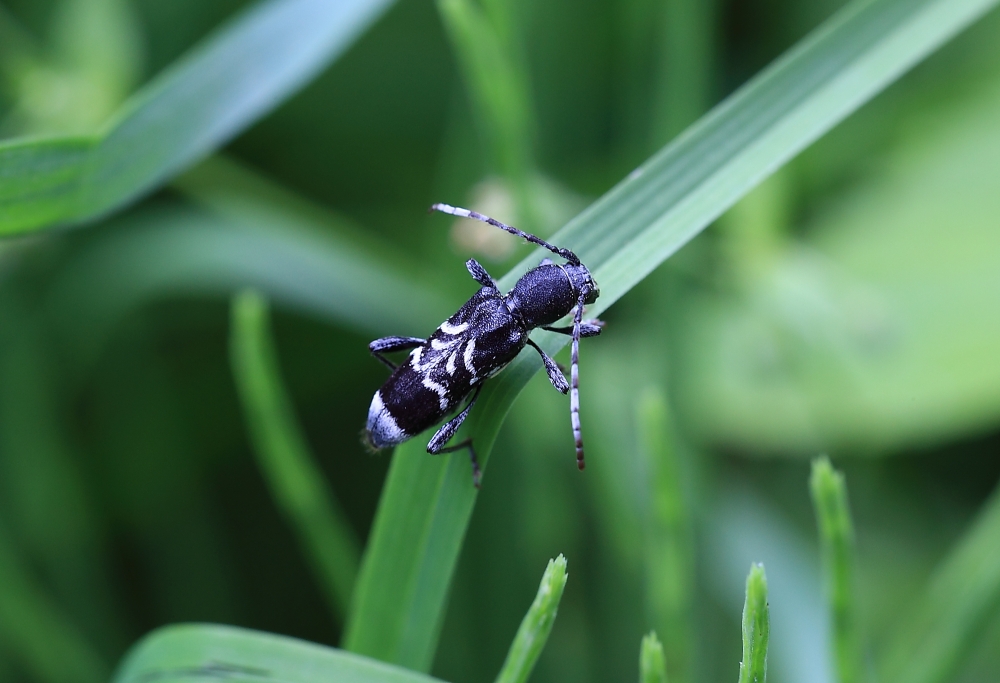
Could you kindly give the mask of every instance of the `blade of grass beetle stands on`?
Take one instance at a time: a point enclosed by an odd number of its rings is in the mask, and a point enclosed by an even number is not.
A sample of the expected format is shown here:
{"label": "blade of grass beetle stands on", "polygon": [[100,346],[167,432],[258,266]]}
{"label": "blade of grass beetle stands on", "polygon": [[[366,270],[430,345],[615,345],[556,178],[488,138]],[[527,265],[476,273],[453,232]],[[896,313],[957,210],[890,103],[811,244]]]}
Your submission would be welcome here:
{"label": "blade of grass beetle stands on", "polygon": [[[556,234],[549,241],[573,249],[594,274],[602,293],[587,315],[598,315],[763,179],[901,75],[906,70],[995,5],[998,0],[862,0],[849,5],[684,133]],[[396,450],[363,562],[345,641],[348,649],[421,670],[429,669],[437,642],[448,587],[476,497],[466,458],[433,458],[424,453],[426,437],[417,437]],[[474,434],[481,465],[485,468],[499,427],[517,394],[541,365],[536,354],[521,354],[503,373],[486,385],[464,433]],[[567,337],[541,332],[536,340],[551,355],[567,343]],[[535,253],[500,281],[505,289],[541,257]],[[585,360],[582,391],[587,392]]]}
{"label": "blade of grass beetle stands on", "polygon": [[496,683],[526,683],[547,641],[556,617],[559,605],[568,577],[566,570],[567,562],[563,555],[559,555],[556,559],[550,560],[544,573],[536,596],[520,625],[511,645],[506,658],[496,679]]}
{"label": "blade of grass beetle stands on", "polygon": [[226,626],[206,624],[189,624],[164,627],[153,632],[140,642],[128,653],[114,679],[114,683],[169,682],[223,679],[227,681],[278,681],[285,683],[433,683],[438,679],[332,648],[288,637]]}
{"label": "blade of grass beetle stands on", "polygon": [[854,581],[855,549],[854,534],[848,503],[845,478],[843,474],[834,470],[828,458],[814,460],[809,484],[819,531],[826,597],[829,611],[831,647],[839,683],[856,683],[862,680],[864,675],[861,644],[858,629]]}
{"label": "blade of grass beetle stands on", "polygon": [[289,97],[343,51],[379,16],[392,0],[268,0],[242,13],[137,93],[103,132],[91,137],[13,140],[0,145],[0,236],[90,220],[132,202],[227,141]]}
{"label": "blade of grass beetle stands on", "polygon": [[933,574],[927,586],[914,601],[913,608],[905,613],[881,657],[878,680],[888,683],[940,683],[952,679],[959,669],[964,657],[989,630],[988,626],[1000,607],[1000,488],[996,488],[975,521]]}
{"label": "blade of grass beetle stands on", "polygon": [[335,616],[342,620],[346,617],[359,563],[360,550],[353,532],[316,463],[294,415],[294,410],[281,378],[269,322],[267,302],[253,290],[246,290],[234,297],[232,304],[230,355],[233,373],[259,467],[277,505],[292,527]]}

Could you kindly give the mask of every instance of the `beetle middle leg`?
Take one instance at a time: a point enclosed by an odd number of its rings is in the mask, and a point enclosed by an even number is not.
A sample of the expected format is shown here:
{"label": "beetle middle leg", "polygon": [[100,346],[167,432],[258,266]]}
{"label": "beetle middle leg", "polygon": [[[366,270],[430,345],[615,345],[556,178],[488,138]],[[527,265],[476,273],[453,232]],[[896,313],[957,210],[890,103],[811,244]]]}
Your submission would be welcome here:
{"label": "beetle middle leg", "polygon": [[474,259],[470,259],[466,262],[466,266],[473,279],[484,287],[489,287],[499,291],[499,286],[480,263]]}
{"label": "beetle middle leg", "polygon": [[[598,336],[601,332],[605,323],[597,319],[590,320],[581,322],[580,331],[580,337],[583,338]],[[543,326],[542,329],[552,332],[567,335],[573,335],[573,326],[557,327]]]}
{"label": "beetle middle leg", "polygon": [[555,361],[547,354],[534,342],[530,338],[526,342],[538,352],[546,369],[551,384],[559,391],[564,394],[568,392],[570,387],[561,369]]}
{"label": "beetle middle leg", "polygon": [[476,488],[480,488],[481,471],[471,437],[451,446],[444,446],[454,435],[465,420],[476,401],[482,388],[481,383],[475,390],[467,406],[454,418],[442,426],[433,436],[427,446],[427,452],[434,455],[450,453],[464,448],[468,449],[473,471],[473,482]]}
{"label": "beetle middle leg", "polygon": [[397,365],[386,358],[381,354],[413,349],[426,343],[425,339],[410,337],[397,337],[393,336],[376,339],[369,344],[369,349],[372,355],[392,370],[396,369]]}

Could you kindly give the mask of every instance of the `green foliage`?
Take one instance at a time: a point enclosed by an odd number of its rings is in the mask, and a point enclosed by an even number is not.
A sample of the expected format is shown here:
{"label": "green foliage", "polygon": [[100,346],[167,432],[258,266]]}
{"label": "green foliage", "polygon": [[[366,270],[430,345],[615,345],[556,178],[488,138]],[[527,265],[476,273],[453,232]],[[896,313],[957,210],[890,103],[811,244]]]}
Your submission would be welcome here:
{"label": "green foliage", "polygon": [[496,683],[525,683],[529,678],[551,632],[568,576],[566,572],[566,559],[561,555],[548,563],[535,598],[519,627],[503,665],[496,679]]}
{"label": "green foliage", "polygon": [[843,474],[835,471],[826,457],[813,461],[810,490],[817,519],[824,571],[825,592],[830,611],[832,643],[837,674],[841,683],[857,682],[862,679],[862,664],[854,581],[854,533],[848,505],[846,486]]}
{"label": "green foliage", "polygon": [[270,334],[267,303],[256,292],[246,290],[233,300],[230,354],[233,372],[243,405],[247,427],[254,441],[254,451],[263,475],[277,504],[299,536],[305,554],[312,559],[316,575],[334,612],[340,617],[346,616],[360,559],[357,542],[336,501],[331,494],[296,422],[290,400],[282,384],[274,344]]}
{"label": "green foliage", "polygon": [[265,2],[244,14],[132,98],[100,134],[90,137],[13,141],[0,147],[0,234],[20,232],[57,225],[78,223],[98,217],[135,200],[221,145],[308,81],[327,61],[338,55],[385,6],[385,1],[367,0],[333,4],[315,0],[296,0],[292,2]]}
{"label": "green foliage", "polygon": [[765,683],[767,671],[767,653],[770,627],[767,591],[767,583],[763,565],[757,564],[752,566],[746,582],[746,598],[743,611],[742,629],[743,641],[743,656],[740,666],[739,683]]}
{"label": "green foliage", "polygon": [[[734,1],[627,0],[609,5],[488,0],[208,3],[141,0],[9,0],[0,11],[0,242],[0,683],[107,680],[108,664],[153,628],[124,661],[117,680],[456,681],[618,680],[633,667],[641,633],[640,681],[695,683],[731,676],[742,574],[748,561],[740,681],[765,682],[770,623],[772,680],[863,680],[869,648],[882,681],[995,680],[1000,574],[997,495],[983,502],[997,473],[989,432],[1000,418],[997,307],[998,21],[995,13],[893,87],[901,75],[998,4],[993,0],[776,0],[751,13]],[[462,236],[463,225],[421,211],[433,201],[468,202],[480,209],[511,198],[518,225],[545,234],[585,206],[552,240],[576,250],[593,270],[603,294],[586,313],[607,318],[605,334],[583,344],[581,370],[587,473],[573,469],[565,400],[538,376],[538,358],[526,353],[488,384],[466,426],[488,474],[477,492],[466,457],[429,457],[421,434],[386,457],[365,455],[356,434],[384,371],[364,349],[372,335],[425,334],[475,290],[460,265],[470,249],[508,287],[542,256],[534,251],[516,265]],[[810,480],[823,562],[814,566],[800,459],[829,449],[850,471],[857,537],[842,475],[819,459]],[[574,589],[564,594],[566,559],[551,560],[526,617],[520,600],[537,587],[536,567],[557,549],[574,558]],[[832,625],[829,653],[823,645],[821,567]],[[226,622],[261,630],[199,625],[156,628],[174,622]],[[542,333],[536,341],[555,354],[567,339]],[[769,568],[776,612],[769,612],[762,558]],[[345,652],[264,631],[345,645]],[[883,90],[884,95],[818,142],[832,128]],[[733,93],[700,119],[719,93]],[[270,318],[268,300],[288,313]]]}

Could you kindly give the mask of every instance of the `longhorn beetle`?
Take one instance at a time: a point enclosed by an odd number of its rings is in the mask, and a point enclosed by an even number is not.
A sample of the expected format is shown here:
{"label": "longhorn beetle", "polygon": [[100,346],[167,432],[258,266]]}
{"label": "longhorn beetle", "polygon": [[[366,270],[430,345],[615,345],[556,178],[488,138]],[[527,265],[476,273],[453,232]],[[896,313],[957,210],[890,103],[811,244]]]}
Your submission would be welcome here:
{"label": "longhorn beetle", "polygon": [[[467,448],[471,457],[474,486],[480,486],[480,469],[471,438],[446,447],[465,419],[478,398],[484,380],[500,372],[528,344],[539,353],[552,385],[563,394],[570,392],[570,410],[578,467],[583,471],[585,464],[579,414],[578,365],[580,337],[598,336],[604,323],[598,320],[582,321],[583,308],[597,299],[600,293],[591,273],[573,252],[474,211],[443,204],[433,204],[431,210],[482,221],[542,246],[568,262],[559,265],[546,258],[540,265],[524,274],[506,296],[479,262],[471,258],[465,265],[481,289],[427,339],[411,337],[384,337],[369,343],[370,352],[393,371],[391,376],[375,394],[370,405],[364,441],[374,450],[402,443],[443,419],[471,396],[465,408],[433,434],[426,451],[437,455]],[[557,363],[529,338],[530,330],[538,328],[572,336],[571,380],[568,384]],[[411,349],[408,360],[398,367],[382,354]],[[573,326],[555,327],[551,325],[573,311]]]}

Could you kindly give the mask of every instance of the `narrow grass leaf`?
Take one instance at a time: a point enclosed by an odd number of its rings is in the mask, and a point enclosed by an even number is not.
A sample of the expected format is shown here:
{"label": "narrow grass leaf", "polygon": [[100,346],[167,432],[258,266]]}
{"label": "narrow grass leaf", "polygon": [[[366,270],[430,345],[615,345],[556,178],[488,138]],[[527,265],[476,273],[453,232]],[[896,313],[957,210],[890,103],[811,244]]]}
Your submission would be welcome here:
{"label": "narrow grass leaf", "polygon": [[670,680],[676,683],[685,683],[691,679],[693,636],[692,632],[693,602],[695,587],[693,530],[682,484],[678,449],[674,437],[667,400],[660,389],[651,386],[642,393],[636,410],[640,450],[646,459],[649,485],[649,500],[645,549],[647,593],[647,610],[654,624],[664,636],[667,664]]}
{"label": "narrow grass leaf", "polygon": [[227,141],[281,103],[348,47],[388,5],[391,0],[268,0],[245,11],[137,93],[102,133],[87,137],[15,140],[0,144],[0,235],[89,220],[132,202]]}
{"label": "narrow grass leaf", "polygon": [[437,679],[338,650],[287,637],[221,625],[194,624],[165,627],[155,631],[137,644],[126,657],[114,679],[114,683],[130,683],[220,680],[233,681],[279,681],[287,683],[434,683]]}
{"label": "narrow grass leaf", "polygon": [[526,683],[546,643],[557,615],[557,611],[568,577],[566,572],[567,562],[563,554],[554,559],[550,560],[544,573],[536,596],[516,634],[503,665],[496,679],[496,683]]}
{"label": "narrow grass leaf", "polygon": [[642,638],[640,653],[640,674],[639,679],[640,683],[667,683],[668,679],[666,671],[666,664],[663,647],[656,635],[655,630]]}
{"label": "narrow grass leaf", "polygon": [[108,668],[81,632],[58,608],[55,601],[33,580],[26,562],[18,555],[4,528],[0,528],[0,642],[4,651],[17,658],[20,667],[42,683],[101,683],[107,679]]}
{"label": "narrow grass leaf", "polygon": [[[593,271],[601,289],[601,298],[588,309],[588,315],[599,315],[769,174],[900,76],[905,71],[995,5],[999,0],[861,0],[853,2],[634,172],[549,240],[574,250]],[[431,666],[449,584],[475,500],[468,463],[462,458],[433,458],[423,453],[426,437],[419,437],[396,449],[364,560],[348,633],[350,649],[422,670]],[[497,433],[515,397],[541,365],[536,354],[523,354],[485,388],[467,423],[466,434],[473,434],[484,471]],[[566,336],[541,333],[534,337],[541,347],[553,355],[567,343]],[[538,252],[514,268],[500,283],[505,290],[542,257]],[[585,347],[581,391],[587,392]]]}
{"label": "narrow grass leaf", "polygon": [[855,549],[854,533],[848,503],[846,485],[843,474],[834,470],[829,460],[824,457],[813,462],[810,480],[810,489],[818,525],[824,576],[825,592],[831,620],[831,643],[837,676],[840,683],[857,683],[862,680],[863,664],[854,587]]}
{"label": "narrow grass leaf", "polygon": [[767,591],[767,583],[763,564],[754,564],[751,568],[746,585],[746,598],[743,613],[742,631],[743,645],[743,658],[740,666],[739,683],[766,683],[767,654],[769,634],[769,611]]}
{"label": "narrow grass leaf", "polygon": [[940,683],[954,678],[964,657],[988,630],[988,625],[1000,609],[1000,489],[996,489],[974,523],[936,571],[926,588],[915,599],[913,608],[907,611],[897,626],[881,661],[879,680],[885,683]]}
{"label": "narrow grass leaf", "polygon": [[268,309],[265,300],[256,292],[244,291],[234,298],[232,306],[230,357],[234,376],[259,467],[277,505],[295,531],[334,614],[342,619],[346,616],[357,571],[360,551],[353,533],[313,457],[294,415],[293,407],[281,379],[273,340],[270,333]]}

